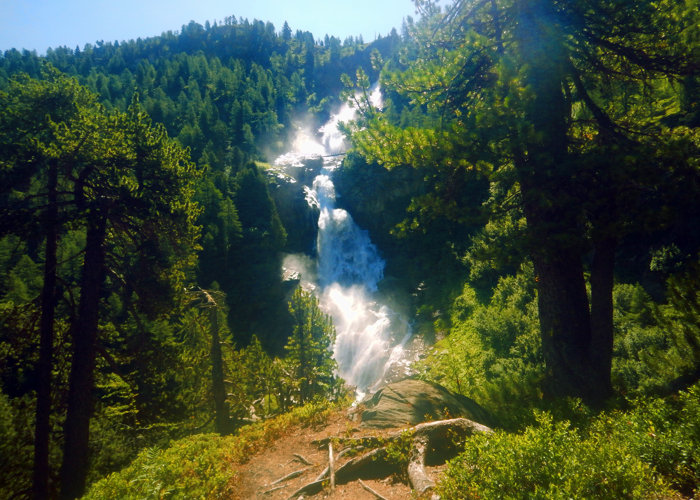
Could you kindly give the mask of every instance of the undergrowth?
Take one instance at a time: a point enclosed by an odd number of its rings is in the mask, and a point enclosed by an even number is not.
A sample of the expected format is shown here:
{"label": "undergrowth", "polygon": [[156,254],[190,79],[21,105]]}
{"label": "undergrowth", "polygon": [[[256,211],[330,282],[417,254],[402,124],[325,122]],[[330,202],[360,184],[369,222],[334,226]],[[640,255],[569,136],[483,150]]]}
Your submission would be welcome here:
{"label": "undergrowth", "polygon": [[223,437],[215,434],[200,434],[173,441],[167,449],[151,448],[143,450],[129,466],[93,484],[84,498],[97,500],[108,498],[131,499],[230,498],[237,488],[237,481],[232,466],[246,461],[251,456],[288,432],[292,426],[313,426],[325,424],[332,413],[348,402],[331,403],[322,401],[297,408],[288,413],[243,427],[235,435]]}
{"label": "undergrowth", "polygon": [[535,411],[536,424],[517,434],[499,431],[489,435],[477,435],[468,440],[462,453],[450,463],[439,487],[440,494],[446,499],[502,498],[513,499],[550,499],[591,498],[628,499],[673,498],[679,492],[688,497],[700,494],[700,384],[670,399],[635,400],[633,410],[604,412],[595,417],[586,425],[578,428],[567,421],[556,421],[550,412]]}

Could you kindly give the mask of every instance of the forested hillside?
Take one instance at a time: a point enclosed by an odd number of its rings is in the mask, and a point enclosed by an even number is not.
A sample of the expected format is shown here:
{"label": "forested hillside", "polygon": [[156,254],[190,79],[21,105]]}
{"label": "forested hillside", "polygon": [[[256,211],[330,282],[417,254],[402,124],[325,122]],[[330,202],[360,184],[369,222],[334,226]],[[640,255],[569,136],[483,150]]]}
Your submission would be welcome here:
{"label": "forested hillside", "polygon": [[[233,17],[218,25],[190,24],[156,38],[48,50],[45,57],[10,49],[0,59],[2,114],[2,347],[3,475],[2,495],[29,495],[32,482],[32,451],[35,447],[35,486],[39,497],[56,494],[61,483],[63,496],[74,497],[89,482],[128,463],[139,449],[194,432],[215,429],[228,433],[250,415],[251,404],[259,415],[304,402],[323,385],[324,391],[334,391],[331,359],[323,366],[309,366],[309,354],[294,346],[307,334],[332,339],[332,327],[323,323],[304,334],[304,314],[320,314],[313,298],[283,287],[280,266],[287,235],[269,191],[268,179],[256,163],[278,153],[293,134],[296,119],[319,124],[339,102],[341,75],[361,69],[376,76],[371,57],[390,56],[401,40],[395,33],[370,44],[331,37],[316,41],[311,33]],[[266,399],[277,387],[282,391],[274,401]],[[71,457],[61,468],[61,452]]]}
{"label": "forested hillside", "polygon": [[[106,109],[125,110],[137,92],[142,106],[154,122],[163,124],[168,134],[189,150],[191,159],[208,172],[205,180],[198,185],[196,198],[206,209],[197,222],[203,226],[204,252],[200,261],[198,282],[207,288],[215,279],[227,296],[231,309],[249,311],[231,318],[231,323],[246,331],[253,329],[269,347],[280,347],[274,338],[281,333],[275,322],[265,324],[265,310],[280,302],[279,284],[272,286],[279,273],[278,252],[284,248],[285,236],[273,207],[264,208],[266,196],[253,186],[258,174],[250,171],[251,161],[274,157],[295,132],[292,123],[303,118],[320,123],[326,119],[331,108],[338,105],[341,85],[340,75],[361,68],[376,79],[377,73],[371,62],[373,54],[389,56],[401,41],[396,33],[367,45],[351,38],[342,42],[332,36],[316,43],[311,33],[298,31],[294,35],[288,25],[277,32],[272,24],[259,21],[238,20],[232,16],[224,24],[204,27],[192,22],[177,33],[170,32],[156,38],[118,43],[100,43],[73,50],[65,48],[49,49],[44,59],[14,50],[5,52],[0,65],[0,80],[21,72],[39,78],[47,62],[95,92]],[[242,247],[231,243],[249,232],[259,234],[262,238],[245,238]],[[248,264],[245,255],[256,255],[255,271]],[[252,200],[236,200],[237,196],[255,196]],[[260,276],[255,278],[239,276],[250,272]],[[231,215],[231,202],[236,204],[236,215]]]}
{"label": "forested hillside", "polygon": [[[233,467],[284,432],[279,426],[315,423],[349,395],[332,356],[337,330],[315,294],[282,277],[282,255],[306,250],[314,236],[307,215],[280,201],[280,186],[270,162],[289,147],[301,122],[316,130],[343,101],[353,101],[358,119],[342,126],[351,148],[334,176],[339,202],[369,234],[386,264],[377,295],[408,316],[406,322],[427,346],[411,373],[481,403],[501,430],[468,439],[436,488],[446,498],[691,498],[700,489],[700,259],[700,7],[697,0],[458,0],[448,5],[416,0],[420,19],[369,43],[353,38],[342,40],[234,17],[203,26],[193,22],[158,37],[48,50],[45,56],[9,49],[0,60],[0,497],[17,498],[185,497],[235,493]],[[377,81],[384,99],[379,108],[369,98]],[[391,458],[403,464],[411,452],[399,447]],[[197,474],[187,467],[192,453],[197,455]]]}

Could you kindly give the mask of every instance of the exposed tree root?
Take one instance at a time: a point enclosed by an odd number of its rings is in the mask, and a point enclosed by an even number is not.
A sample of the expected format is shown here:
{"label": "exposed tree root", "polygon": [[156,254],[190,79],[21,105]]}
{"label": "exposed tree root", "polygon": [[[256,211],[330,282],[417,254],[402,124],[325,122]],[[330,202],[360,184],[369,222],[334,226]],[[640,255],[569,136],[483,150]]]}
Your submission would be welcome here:
{"label": "exposed tree root", "polygon": [[329,465],[328,467],[329,471],[330,483],[330,487],[331,493],[335,488],[335,461],[332,442],[330,442],[328,446],[329,454]]}
{"label": "exposed tree root", "polygon": [[364,489],[373,495],[378,499],[376,500],[387,500],[386,498],[367,485],[360,479],[358,479],[359,484],[361,485],[363,489]]}
{"label": "exposed tree root", "polygon": [[304,464],[305,465],[310,466],[315,465],[312,463],[303,456],[299,454],[295,453],[293,455],[295,458],[295,460],[300,462]]}
{"label": "exposed tree root", "polygon": [[283,484],[269,489],[262,492],[263,495],[266,495],[286,487],[287,486]]}
{"label": "exposed tree root", "polygon": [[428,438],[424,435],[417,435],[414,439],[409,460],[407,467],[407,474],[410,482],[414,490],[421,495],[433,487],[434,483],[428,476],[425,470],[425,466],[426,452],[428,444]]}
{"label": "exposed tree root", "polygon": [[290,480],[299,476],[305,472],[310,468],[308,467],[301,469],[293,472],[270,483],[270,486],[274,486],[283,482]]}
{"label": "exposed tree root", "polygon": [[361,456],[352,458],[336,470],[336,484],[341,484],[361,478],[382,478],[398,471],[395,465],[388,460],[388,452],[385,446],[371,451]]}
{"label": "exposed tree root", "polygon": [[323,480],[317,480],[307,484],[297,490],[288,497],[290,500],[299,498],[301,496],[314,495],[323,491]]}
{"label": "exposed tree root", "polygon": [[[373,448],[372,450],[351,459],[335,470],[335,484],[343,484],[355,480],[383,478],[395,473],[405,472],[412,487],[419,495],[424,495],[435,486],[425,470],[426,463],[439,464],[456,455],[463,440],[475,433],[489,433],[493,431],[488,427],[464,418],[446,420],[423,423],[384,438],[365,437],[361,438],[329,438],[313,442],[320,447],[329,447],[333,442],[347,446],[337,455],[336,459],[348,452]],[[332,466],[328,466],[316,480],[303,486],[288,498],[295,499],[302,495],[313,495],[321,492]],[[408,455],[401,458],[402,444],[410,444]],[[367,490],[379,498],[383,498],[371,488]],[[369,488],[362,482],[362,488]]]}

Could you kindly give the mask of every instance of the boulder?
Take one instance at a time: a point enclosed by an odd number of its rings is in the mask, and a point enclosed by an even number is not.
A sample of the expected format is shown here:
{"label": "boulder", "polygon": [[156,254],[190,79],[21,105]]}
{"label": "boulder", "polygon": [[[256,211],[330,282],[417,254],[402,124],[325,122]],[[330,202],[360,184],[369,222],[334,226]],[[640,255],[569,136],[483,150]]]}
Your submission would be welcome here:
{"label": "boulder", "polygon": [[380,428],[404,425],[414,425],[428,421],[462,417],[490,427],[494,427],[494,420],[488,412],[474,401],[464,396],[456,394],[437,384],[425,381],[413,379],[408,379],[386,385],[360,403],[361,426]]}

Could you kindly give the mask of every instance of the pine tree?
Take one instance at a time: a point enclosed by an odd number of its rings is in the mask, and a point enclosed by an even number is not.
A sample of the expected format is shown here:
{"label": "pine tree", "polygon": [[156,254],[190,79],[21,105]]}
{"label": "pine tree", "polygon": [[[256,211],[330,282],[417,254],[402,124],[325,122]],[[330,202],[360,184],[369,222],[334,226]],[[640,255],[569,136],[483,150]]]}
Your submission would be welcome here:
{"label": "pine tree", "polygon": [[[128,113],[107,113],[85,89],[54,71],[48,70],[47,81],[41,83],[21,76],[14,85],[12,95],[3,94],[2,148],[5,152],[2,175],[8,181],[3,187],[4,209],[13,220],[2,232],[16,232],[30,223],[32,214],[38,210],[44,212],[47,255],[45,267],[39,391],[38,409],[46,410],[50,392],[51,352],[54,297],[56,243],[61,223],[84,228],[86,232],[78,310],[71,328],[73,353],[68,400],[68,411],[64,428],[64,460],[61,473],[63,498],[74,498],[83,493],[88,465],[89,422],[92,413],[96,344],[108,259],[126,261],[125,268],[141,265],[141,273],[130,273],[132,292],[141,298],[141,306],[158,307],[158,295],[180,288],[185,268],[193,264],[198,233],[194,220],[198,212],[191,199],[198,172],[188,160],[185,151],[168,138],[162,127],[153,127],[135,100]],[[37,418],[35,487],[39,497],[46,491],[48,411]]]}
{"label": "pine tree", "polygon": [[[22,235],[29,231],[35,216],[41,220],[41,230],[45,243],[45,255],[41,309],[36,413],[33,493],[36,499],[49,496],[49,417],[51,413],[51,375],[53,368],[53,349],[57,272],[57,250],[60,233],[65,231],[66,222],[76,219],[75,207],[65,201],[74,184],[72,180],[81,168],[80,158],[87,146],[91,132],[88,127],[82,128],[78,125],[86,112],[94,112],[97,108],[96,99],[74,81],[63,76],[53,68],[47,67],[44,71],[45,81],[33,80],[23,75],[11,81],[7,93],[0,94],[0,106],[4,112],[0,115],[0,149],[2,153],[2,223],[0,234],[14,233]],[[78,141],[66,141],[64,135],[70,127],[80,128]]]}
{"label": "pine tree", "polygon": [[[479,170],[496,183],[508,183],[527,223],[522,244],[534,263],[543,351],[547,367],[547,392],[558,395],[574,395],[596,403],[609,396],[612,347],[612,285],[620,237],[643,220],[660,228],[659,213],[673,213],[681,204],[657,196],[658,183],[674,177],[677,185],[698,186],[691,159],[698,156],[697,136],[686,128],[666,125],[687,120],[679,106],[680,94],[670,82],[697,74],[697,52],[693,42],[698,22],[697,2],[644,1],[626,2],[596,1],[500,0],[474,1],[458,0],[443,14],[434,2],[419,2],[426,16],[413,49],[419,54],[412,64],[384,75],[384,86],[404,99],[404,107],[420,113],[422,118],[408,126],[397,127],[389,114],[370,116],[370,126],[355,133],[354,140],[366,156],[389,166],[407,164],[448,173]],[[585,270],[590,273],[591,302],[587,294]],[[447,184],[443,187],[448,193],[460,188]],[[589,254],[593,256],[587,270],[585,259]]]}
{"label": "pine tree", "polygon": [[324,313],[320,310],[318,300],[313,294],[298,288],[293,295],[289,304],[289,311],[292,317],[293,325],[292,333],[285,347],[287,354],[286,360],[291,367],[296,394],[300,404],[308,402],[315,396],[327,396],[331,394],[337,382],[335,374],[336,364],[332,356],[332,347],[335,341],[335,329],[329,315]]}
{"label": "pine tree", "polygon": [[[194,183],[199,173],[182,148],[167,136],[163,127],[153,127],[135,98],[127,114],[98,114],[90,117],[97,131],[86,151],[85,165],[75,189],[75,201],[87,228],[78,313],[73,329],[73,352],[68,400],[68,408],[64,429],[64,459],[61,470],[63,498],[75,498],[84,492],[88,463],[89,422],[93,409],[92,393],[93,389],[100,300],[104,290],[108,248],[115,248],[117,257],[121,251],[127,256],[141,248],[148,248],[147,261],[141,261],[141,273],[133,284],[134,291],[145,306],[158,295],[148,296],[147,289],[155,285],[161,293],[182,288],[185,268],[193,266],[198,230],[194,223],[198,210],[193,201]],[[70,131],[65,140],[71,140]]]}

